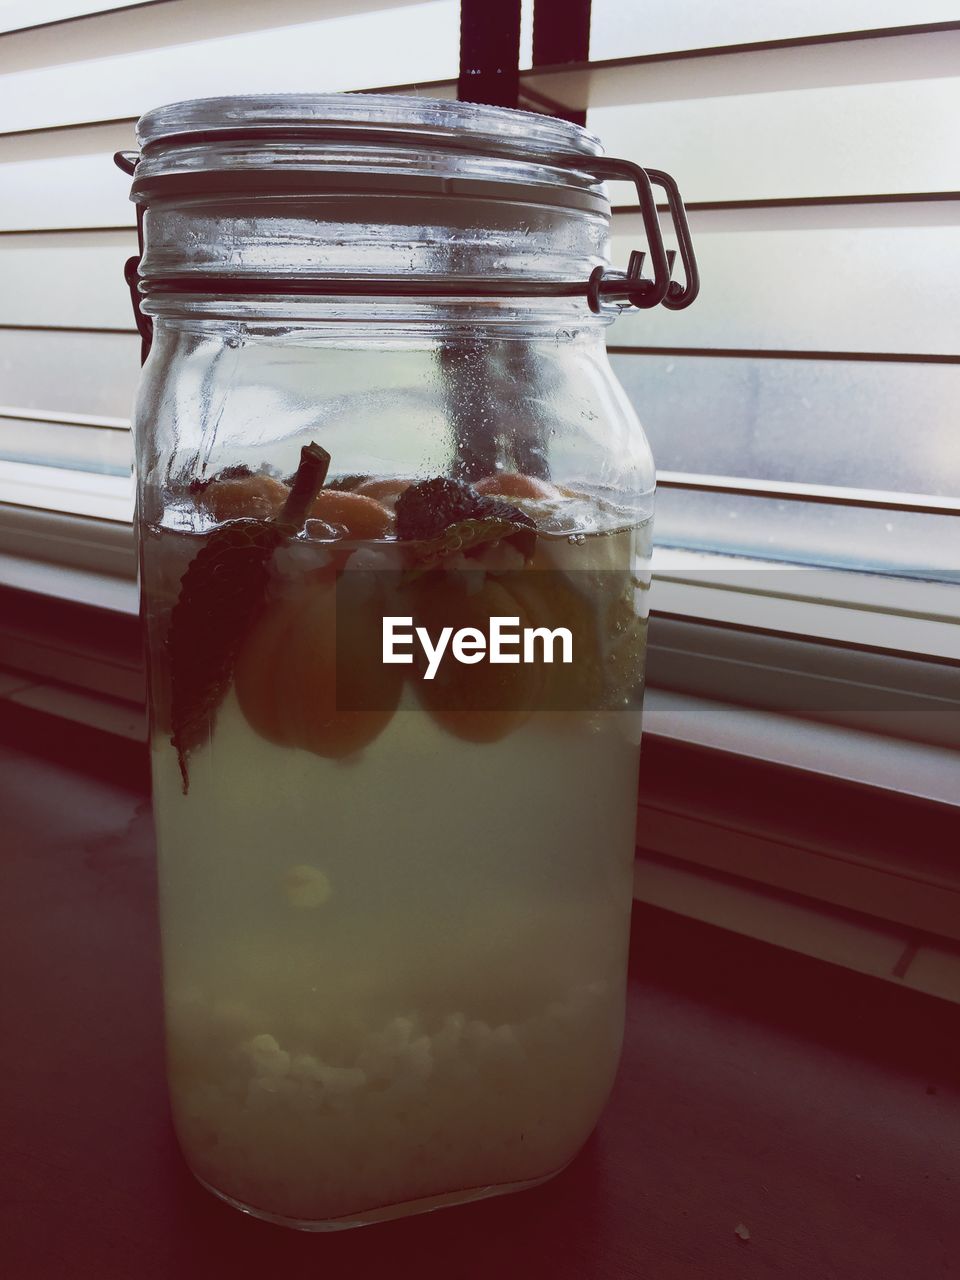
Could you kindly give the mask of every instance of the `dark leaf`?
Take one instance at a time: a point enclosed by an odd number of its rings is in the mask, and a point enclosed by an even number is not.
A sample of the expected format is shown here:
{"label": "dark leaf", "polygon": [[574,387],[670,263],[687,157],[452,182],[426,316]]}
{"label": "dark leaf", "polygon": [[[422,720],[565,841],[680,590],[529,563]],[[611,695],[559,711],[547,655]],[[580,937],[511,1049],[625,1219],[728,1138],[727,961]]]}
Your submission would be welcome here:
{"label": "dark leaf", "polygon": [[187,762],[189,753],[209,737],[214,717],[231,681],[234,664],[241,645],[261,609],[272,553],[287,537],[290,529],[280,524],[254,519],[240,519],[220,526],[190,564],[182,579],[178,600],[172,612],[168,640],[170,666],[172,742],[177,751],[185,794],[189,786]]}
{"label": "dark leaf", "polygon": [[290,494],[280,515],[273,521],[250,518],[229,521],[216,530],[189,565],[181,581],[179,595],[171,615],[167,644],[170,667],[172,744],[176,748],[185,795],[189,788],[188,758],[191,752],[209,738],[217,711],[229,687],[239,649],[262,609],[273,552],[301,528],[312,500],[323,483],[330,460],[329,454],[315,443],[304,448]]}
{"label": "dark leaf", "polygon": [[449,526],[440,537],[413,544],[412,548],[415,564],[408,577],[415,578],[439,566],[447,557],[461,553],[473,556],[486,545],[503,540],[509,541],[529,560],[535,548],[536,529],[513,519],[494,516],[490,518],[468,519]]}

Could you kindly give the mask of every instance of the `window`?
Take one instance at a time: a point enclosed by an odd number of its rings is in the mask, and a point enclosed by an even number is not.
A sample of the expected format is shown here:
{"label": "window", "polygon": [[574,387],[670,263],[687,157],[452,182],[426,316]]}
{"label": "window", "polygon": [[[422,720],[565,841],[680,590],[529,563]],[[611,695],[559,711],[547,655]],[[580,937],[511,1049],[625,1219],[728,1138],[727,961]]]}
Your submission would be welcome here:
{"label": "window", "polygon": [[[582,110],[609,150],[675,172],[688,201],[705,286],[694,309],[624,316],[609,332],[614,363],[651,438],[662,476],[658,540],[687,549],[941,577],[952,574],[960,480],[960,441],[954,427],[960,357],[960,319],[945,284],[960,268],[960,205],[952,124],[960,97],[960,31],[942,0],[748,5],[691,0],[636,6],[617,0],[593,0],[589,62],[530,67],[532,4],[526,4],[521,98],[539,109]],[[0,503],[125,521],[130,509],[128,419],[137,370],[136,343],[120,269],[134,242],[127,181],[108,158],[131,143],[134,118],[151,102],[195,94],[285,87],[304,78],[342,89],[405,83],[440,95],[454,92],[459,20],[457,0],[367,6],[359,0],[325,7],[294,0],[271,6],[168,0],[138,6],[7,0],[0,9],[0,421]],[[622,263],[639,236],[639,219],[624,188],[614,221],[613,260]]]}
{"label": "window", "polygon": [[[688,202],[704,287],[693,309],[625,315],[609,330],[610,357],[652,441],[660,472],[649,719],[653,734],[808,768],[819,758],[833,775],[888,788],[897,774],[857,734],[910,743],[913,792],[946,804],[957,741],[956,667],[960,664],[960,431],[960,319],[953,295],[960,262],[960,187],[955,123],[960,105],[960,22],[947,0],[646,0],[593,0],[588,49],[570,16],[584,5],[526,0],[521,29],[519,105],[584,118],[610,152],[674,173]],[[405,88],[445,97],[457,94],[459,0],[275,0],[155,0],[151,3],[0,0],[0,582],[129,614],[134,607],[129,423],[139,352],[121,267],[136,245],[127,178],[112,166],[112,153],[134,146],[133,123],[143,109],[181,97],[314,86],[330,89]],[[629,190],[614,186],[613,261],[622,266],[641,233]],[[786,747],[773,729],[801,717],[853,737]],[[728,715],[718,738],[698,709],[705,698],[774,718],[760,722]],[[30,663],[23,632],[5,660]],[[62,654],[44,670],[67,671]],[[101,664],[95,687],[110,687]]]}
{"label": "window", "polygon": [[[634,5],[594,0],[589,65],[534,70],[526,83],[545,99],[581,108],[609,150],[673,172],[688,202],[704,287],[695,307],[683,313],[636,313],[610,330],[614,363],[649,433],[664,484],[658,513],[660,543],[791,561],[949,578],[960,566],[960,447],[955,410],[960,382],[960,319],[946,283],[960,274],[960,196],[953,122],[960,104],[960,34],[946,4],[867,3],[770,5],[696,2]],[[623,263],[640,226],[625,191],[614,222],[614,260]],[[817,503],[804,502],[804,491],[817,488]]]}

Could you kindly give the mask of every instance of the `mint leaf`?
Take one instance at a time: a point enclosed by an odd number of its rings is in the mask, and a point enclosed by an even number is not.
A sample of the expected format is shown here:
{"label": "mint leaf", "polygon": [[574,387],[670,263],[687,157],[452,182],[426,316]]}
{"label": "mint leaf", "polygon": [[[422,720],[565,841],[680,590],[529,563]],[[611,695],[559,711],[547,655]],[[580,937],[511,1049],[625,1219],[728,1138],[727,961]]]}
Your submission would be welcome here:
{"label": "mint leaf", "polygon": [[177,754],[185,795],[189,789],[188,755],[210,737],[217,711],[229,687],[240,648],[263,607],[273,552],[302,528],[307,510],[323,483],[330,461],[330,454],[314,443],[301,450],[301,461],[285,506],[274,521],[241,517],[217,528],[183,574],[177,601],[172,611],[167,641],[171,692],[171,741]]}

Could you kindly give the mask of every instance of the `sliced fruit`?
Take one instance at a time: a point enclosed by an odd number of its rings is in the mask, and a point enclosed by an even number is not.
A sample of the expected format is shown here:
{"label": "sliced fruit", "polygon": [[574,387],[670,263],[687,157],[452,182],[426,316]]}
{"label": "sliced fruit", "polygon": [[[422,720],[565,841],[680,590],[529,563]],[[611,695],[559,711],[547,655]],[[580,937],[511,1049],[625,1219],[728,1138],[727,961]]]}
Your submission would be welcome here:
{"label": "sliced fruit", "polygon": [[360,540],[373,540],[381,538],[390,530],[393,520],[391,513],[383,504],[369,496],[353,492],[325,488],[318,493],[308,512],[308,518],[321,520],[343,532],[348,538]]}
{"label": "sliced fruit", "polygon": [[[399,702],[403,677],[401,668],[381,662],[381,612],[376,599],[368,591],[350,591],[327,576],[270,605],[247,640],[235,667],[235,686],[240,706],[252,728],[270,741],[307,750],[328,758],[345,757],[372,742],[389,723]],[[338,599],[342,610],[338,630]]]}
{"label": "sliced fruit", "polygon": [[560,488],[550,482],[537,477],[519,473],[501,472],[482,478],[474,483],[474,490],[481,495],[493,495],[517,499],[528,499],[532,500],[562,497]]}
{"label": "sliced fruit", "polygon": [[286,601],[273,603],[266,610],[239,653],[234,673],[234,684],[241,707],[248,722],[263,738],[280,745],[287,745],[289,735],[285,707],[277,695],[278,674],[274,668],[288,650],[287,636],[296,624],[299,611]]}
{"label": "sliced fruit", "polygon": [[223,474],[196,490],[194,496],[197,505],[219,523],[241,518],[271,519],[279,514],[289,494],[289,488],[278,479],[264,474],[235,475]]}
{"label": "sliced fruit", "polygon": [[544,710],[594,711],[603,704],[605,678],[603,656],[604,638],[601,634],[596,600],[571,584],[562,572],[547,570],[529,570],[510,575],[510,589],[527,610],[532,626],[552,630],[565,627],[572,635],[573,662],[568,664],[556,661],[544,665],[544,687],[540,705]]}
{"label": "sliced fruit", "polygon": [[386,478],[382,479],[370,479],[357,486],[356,493],[372,498],[388,507],[394,507],[399,498],[412,484],[412,480],[399,478]]}
{"label": "sliced fruit", "polygon": [[[529,719],[538,699],[544,678],[541,664],[493,664],[487,656],[473,666],[461,663],[448,651],[431,681],[424,678],[424,662],[418,669],[417,690],[422,703],[438,723],[457,737],[474,742],[494,742],[504,737]],[[531,624],[528,612],[521,602],[499,582],[488,578],[478,590],[472,590],[465,579],[470,575],[447,575],[434,572],[409,587],[416,626],[425,627],[435,645],[444,627],[475,629],[488,636],[491,617],[517,617],[519,630]]]}
{"label": "sliced fruit", "polygon": [[[171,742],[177,753],[185,795],[189,790],[189,755],[209,738],[222,699],[230,685],[237,657],[263,607],[272,555],[295,535],[304,521],[306,508],[324,482],[331,456],[314,441],[302,448],[300,464],[283,507],[274,520],[247,518],[227,520],[208,536],[182,576],[178,598],[171,612],[167,644],[169,662]],[[208,486],[200,484],[194,493]],[[230,479],[250,478],[230,475]]]}

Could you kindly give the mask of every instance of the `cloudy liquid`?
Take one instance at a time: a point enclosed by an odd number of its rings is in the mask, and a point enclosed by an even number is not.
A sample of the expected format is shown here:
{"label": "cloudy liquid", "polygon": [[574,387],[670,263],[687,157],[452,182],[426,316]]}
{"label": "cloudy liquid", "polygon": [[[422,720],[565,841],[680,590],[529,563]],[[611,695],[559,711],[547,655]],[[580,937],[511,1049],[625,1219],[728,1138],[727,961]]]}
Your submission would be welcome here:
{"label": "cloudy liquid", "polygon": [[[451,734],[422,709],[409,686],[385,730],[358,754],[340,761],[265,740],[249,726],[232,689],[219,710],[211,739],[191,757],[189,794],[183,794],[176,756],[166,732],[156,731],[152,752],[164,955],[170,1090],[178,1136],[193,1171],[215,1190],[259,1214],[313,1228],[346,1225],[534,1183],[561,1169],[589,1136],[611,1086],[621,1044],[634,841],[639,736],[636,709],[562,714],[539,712],[499,741],[476,744]],[[539,540],[537,559],[552,568],[640,570],[649,562],[649,532],[644,527]],[[161,532],[143,550],[146,592],[158,602],[176,575],[182,536]],[[158,604],[153,643],[154,684],[163,687],[159,640],[164,606]]]}

